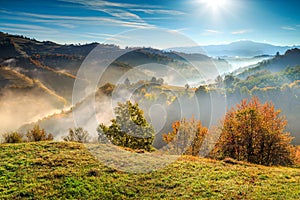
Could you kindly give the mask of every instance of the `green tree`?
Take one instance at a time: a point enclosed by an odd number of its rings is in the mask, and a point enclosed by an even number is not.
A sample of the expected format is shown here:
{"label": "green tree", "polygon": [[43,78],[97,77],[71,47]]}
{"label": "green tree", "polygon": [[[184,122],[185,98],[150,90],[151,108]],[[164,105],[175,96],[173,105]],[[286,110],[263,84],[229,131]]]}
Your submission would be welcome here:
{"label": "green tree", "polygon": [[248,102],[246,99],[226,113],[223,126],[221,128],[221,135],[215,147],[214,152],[221,158],[230,157],[239,160],[265,165],[288,165],[293,163],[294,158],[293,151],[294,153],[293,147],[290,143],[292,139],[285,130],[287,123],[284,116],[280,116],[280,110],[275,110],[274,105],[270,103],[261,104],[256,96]]}
{"label": "green tree", "polygon": [[223,82],[223,78],[219,75],[218,75],[215,80],[215,82],[217,86],[217,87],[221,87]]}
{"label": "green tree", "polygon": [[12,133],[7,133],[3,135],[4,141],[4,143],[21,143],[23,140],[23,135],[22,133],[14,132],[10,132]]}
{"label": "green tree", "polygon": [[143,111],[139,107],[137,103],[133,104],[129,101],[123,103],[118,103],[118,105],[115,109],[116,118],[111,120],[111,125],[108,127],[103,124],[100,124],[97,130],[98,132],[99,138],[98,138],[100,142],[105,142],[109,141],[115,145],[132,148],[133,149],[144,149],[148,151],[152,149],[152,145],[154,138],[154,130],[152,126],[148,124],[143,114]]}
{"label": "green tree", "polygon": [[230,88],[233,86],[235,79],[233,76],[234,75],[226,75],[224,79],[224,81],[225,87]]}
{"label": "green tree", "polygon": [[65,138],[64,136],[64,141],[71,141],[75,142],[84,143],[88,142],[88,134],[89,136],[88,132],[83,129],[84,128],[78,127],[80,128],[69,129],[69,133]]}

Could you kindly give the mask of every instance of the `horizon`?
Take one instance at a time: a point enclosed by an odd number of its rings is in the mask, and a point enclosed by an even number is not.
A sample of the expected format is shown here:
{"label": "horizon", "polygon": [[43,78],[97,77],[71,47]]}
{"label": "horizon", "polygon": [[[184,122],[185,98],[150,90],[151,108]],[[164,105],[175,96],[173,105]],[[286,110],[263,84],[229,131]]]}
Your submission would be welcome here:
{"label": "horizon", "polygon": [[[92,41],[84,43],[74,43],[58,42],[50,40],[44,39],[46,40],[40,40],[30,36],[31,35],[20,34],[16,34],[5,32],[3,32],[1,33],[13,36],[22,36],[26,38],[28,38],[32,40],[36,40],[40,42],[53,42],[60,45],[86,45],[94,43],[109,45],[114,45],[119,47],[120,48],[124,48],[126,47],[117,46],[119,45],[112,42],[110,43],[101,42],[94,40],[96,41]],[[184,47],[198,47],[198,46],[202,47],[209,46],[228,45],[235,43],[244,42],[250,42],[259,44],[263,44],[281,47],[289,47],[294,48],[292,47],[299,48],[300,46],[300,44],[288,45],[278,45],[270,43],[258,41],[256,41],[245,39],[241,39],[239,40],[235,40],[235,41],[219,43],[203,45],[191,46],[178,46],[178,48]],[[142,46],[144,47],[138,46],[129,46],[129,48],[140,48],[138,47],[145,48],[151,48],[156,49],[156,48],[149,46]],[[175,47],[171,47],[173,48],[177,48],[177,46]]]}
{"label": "horizon", "polygon": [[243,40],[247,40],[279,46],[296,46],[300,44],[300,17],[297,13],[297,9],[300,4],[297,0],[291,0],[283,2],[279,1],[274,2],[255,0],[251,1],[231,0],[192,0],[182,1],[178,0],[170,1],[162,1],[155,0],[150,3],[145,0],[137,2],[133,0],[120,1],[114,0],[102,0],[98,1],[94,0],[86,2],[82,0],[47,0],[46,3],[16,0],[2,2],[2,7],[0,10],[0,30],[12,34],[25,35],[40,41],[45,41],[49,40],[59,44],[68,44],[89,43],[93,42],[104,43],[104,42],[118,45],[119,40],[127,40],[124,38],[115,38],[116,35],[125,33],[132,30],[153,28],[169,30],[183,35],[201,46],[225,44]]}

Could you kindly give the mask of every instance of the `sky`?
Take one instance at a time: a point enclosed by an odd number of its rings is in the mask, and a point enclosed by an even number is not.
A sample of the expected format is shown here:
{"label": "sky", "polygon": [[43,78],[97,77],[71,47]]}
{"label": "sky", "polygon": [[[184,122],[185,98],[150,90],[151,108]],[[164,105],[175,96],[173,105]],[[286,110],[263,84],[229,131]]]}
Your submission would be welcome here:
{"label": "sky", "polygon": [[[228,43],[240,40],[249,40],[268,43],[276,45],[300,45],[300,0],[193,0],[90,0],[0,0],[0,31],[15,34],[22,35],[42,41],[52,41],[63,44],[67,43],[80,44],[93,42],[118,43],[118,40],[127,40],[125,32],[138,29],[163,29],[181,34],[190,39],[199,45],[219,44]],[[123,34],[117,40],[114,36],[117,34]]]}

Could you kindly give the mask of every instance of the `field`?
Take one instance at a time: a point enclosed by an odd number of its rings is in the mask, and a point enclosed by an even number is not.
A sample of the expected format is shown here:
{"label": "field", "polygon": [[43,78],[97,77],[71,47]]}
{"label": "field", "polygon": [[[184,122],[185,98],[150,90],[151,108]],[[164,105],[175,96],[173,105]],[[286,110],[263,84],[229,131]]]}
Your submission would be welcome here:
{"label": "field", "polygon": [[82,144],[69,142],[36,142],[38,143],[0,144],[0,199],[162,199],[280,199],[300,199],[300,168],[268,167],[239,162],[231,164],[226,162],[188,156],[182,156],[177,161],[166,167],[149,173],[135,174],[123,172],[107,167],[96,160]]}

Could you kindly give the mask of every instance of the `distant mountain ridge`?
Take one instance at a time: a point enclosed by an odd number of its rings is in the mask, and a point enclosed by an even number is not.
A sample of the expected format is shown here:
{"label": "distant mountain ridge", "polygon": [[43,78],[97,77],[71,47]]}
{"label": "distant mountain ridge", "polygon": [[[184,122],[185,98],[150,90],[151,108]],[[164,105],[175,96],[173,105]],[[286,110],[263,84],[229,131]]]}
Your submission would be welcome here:
{"label": "distant mountain ridge", "polygon": [[294,48],[300,48],[300,46],[278,46],[265,43],[255,42],[247,40],[243,40],[241,41],[233,42],[228,44],[212,45],[203,46],[181,47],[177,47],[169,49],[170,50],[179,52],[190,53],[201,53],[205,52],[208,56],[219,57],[225,56],[232,57],[238,56],[241,57],[251,57],[263,55],[275,55],[278,51],[281,55],[282,54],[289,49]]}

